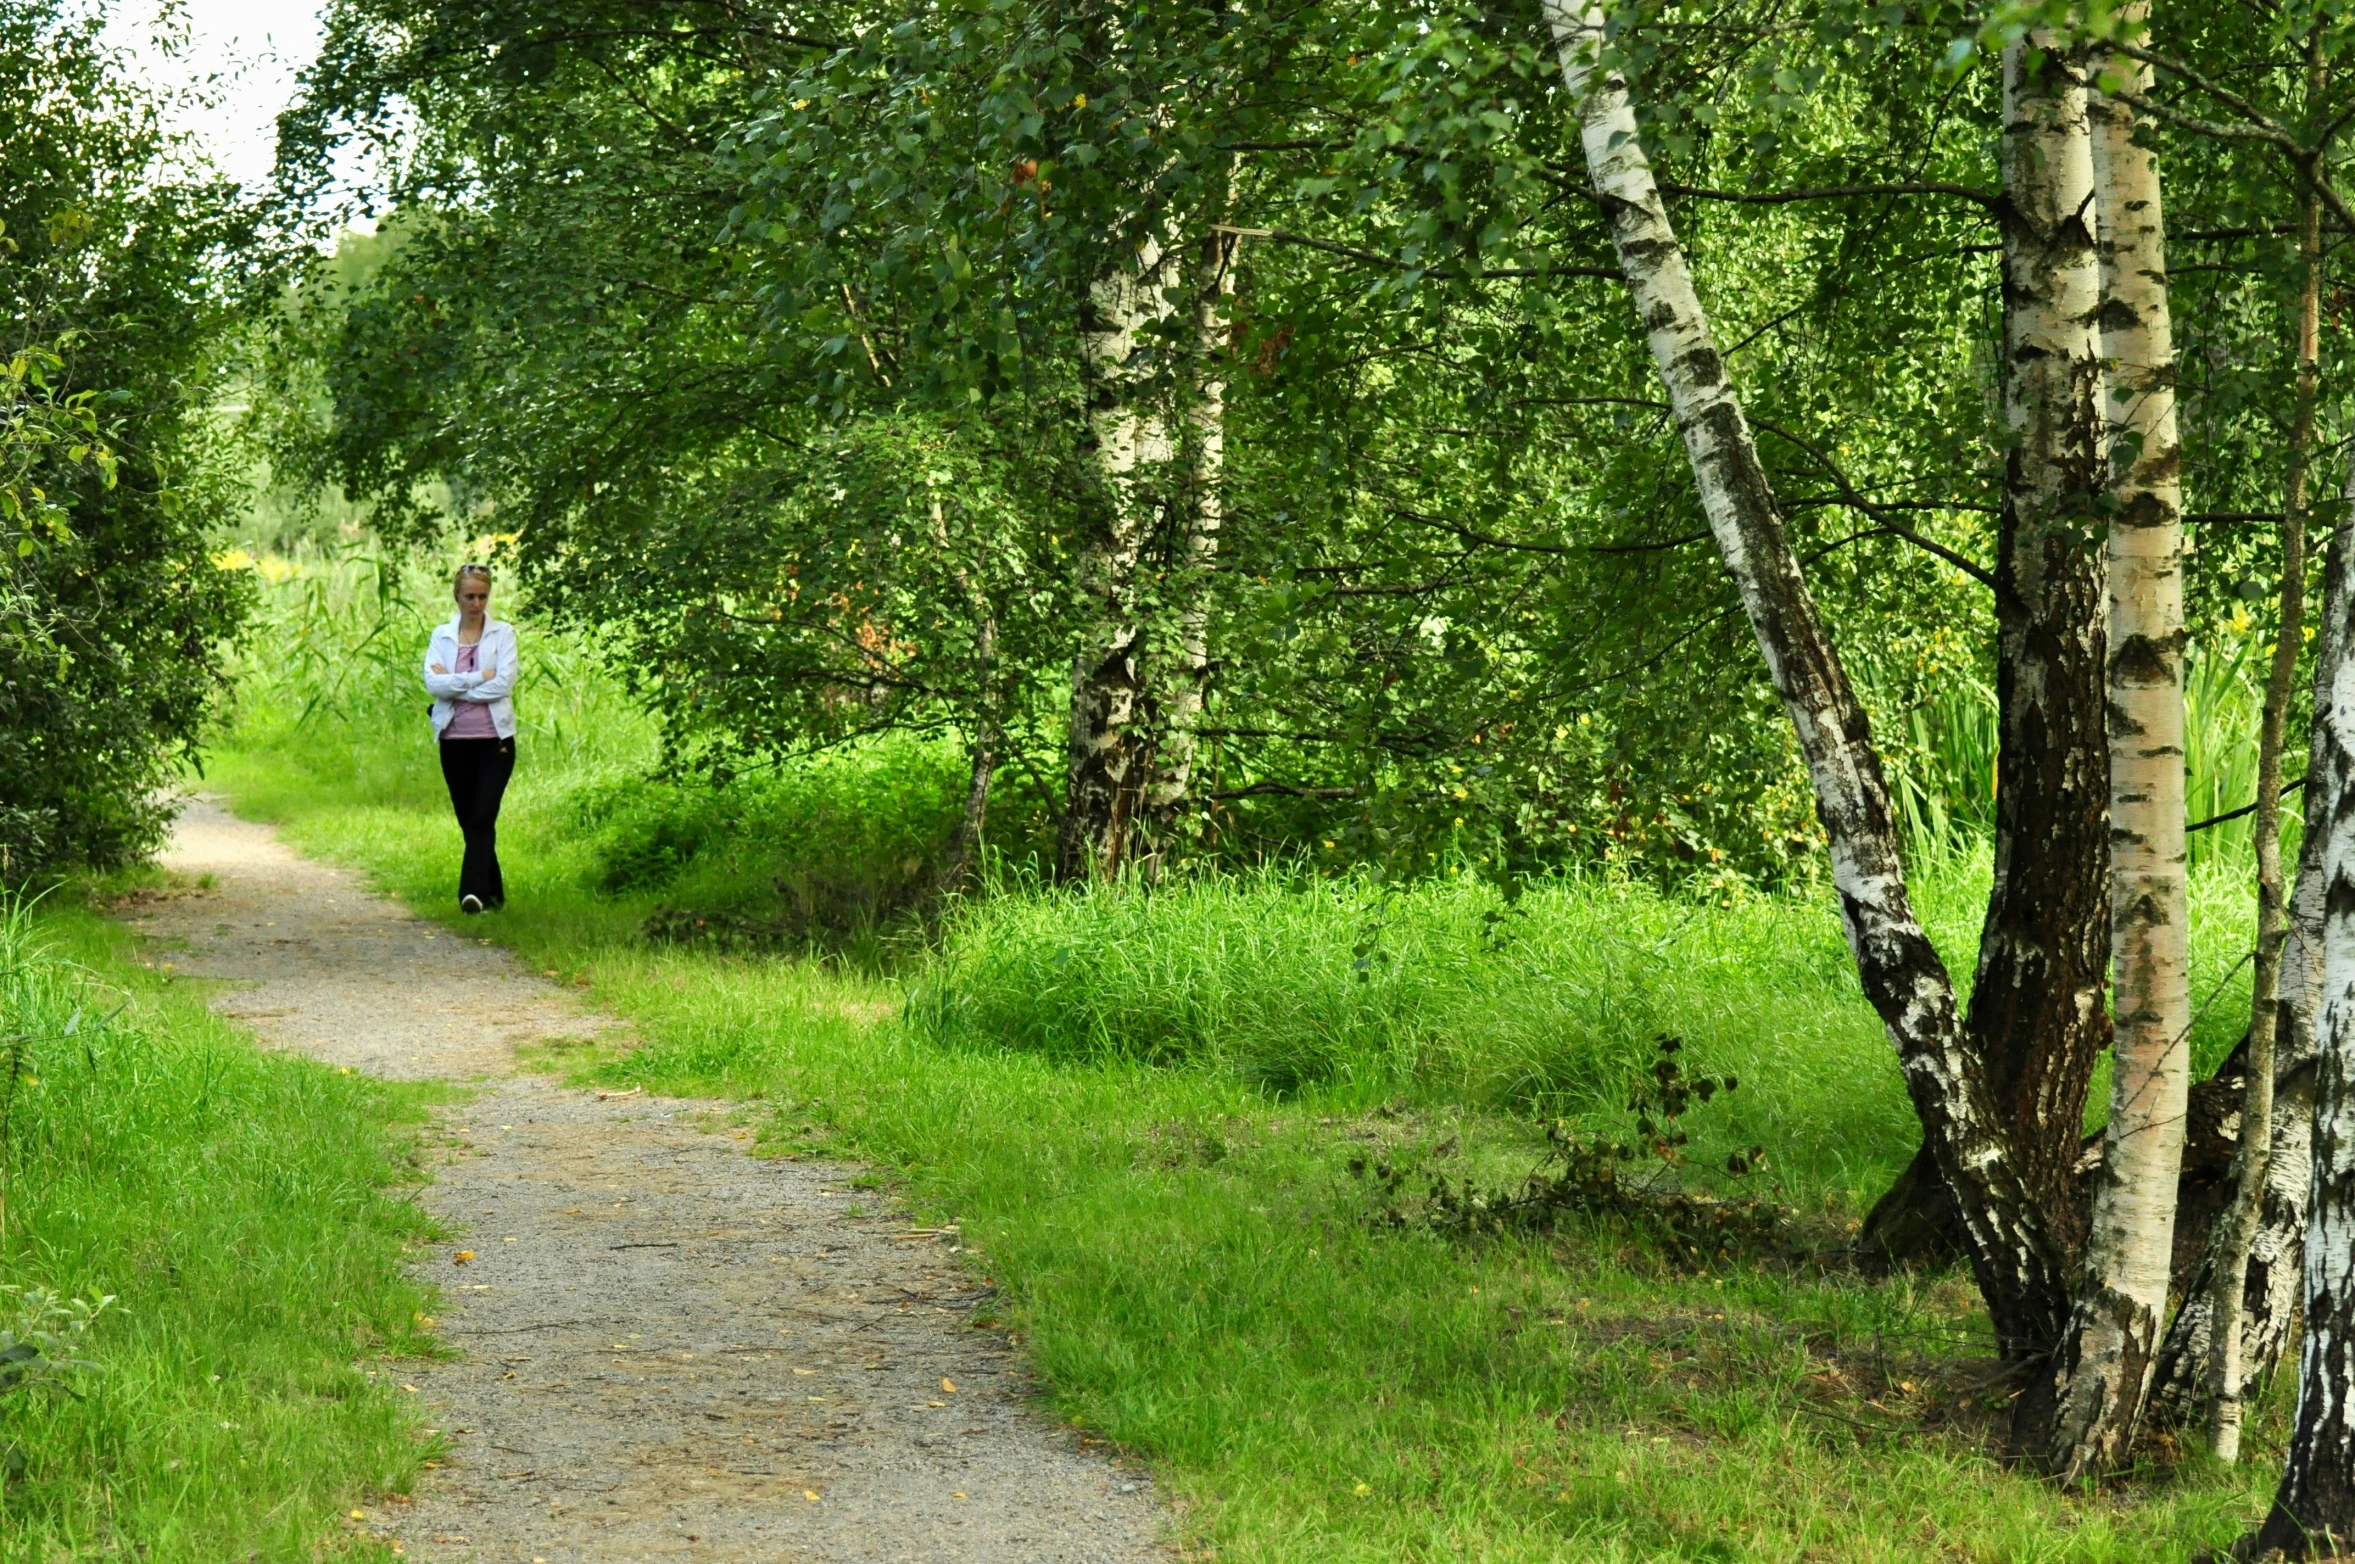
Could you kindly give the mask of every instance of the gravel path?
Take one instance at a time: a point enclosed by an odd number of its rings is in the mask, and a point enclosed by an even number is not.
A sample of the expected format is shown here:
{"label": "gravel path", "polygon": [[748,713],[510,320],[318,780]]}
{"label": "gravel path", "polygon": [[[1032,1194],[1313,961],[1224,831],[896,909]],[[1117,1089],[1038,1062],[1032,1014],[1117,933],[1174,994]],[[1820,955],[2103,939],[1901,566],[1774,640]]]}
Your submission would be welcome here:
{"label": "gravel path", "polygon": [[421,922],[340,871],[294,856],[269,833],[199,799],[184,812],[165,864],[210,886],[146,898],[129,916],[180,973],[227,980],[213,1002],[277,1047],[388,1076],[478,1081],[469,1101],[443,1111],[428,1144],[441,1164],[423,1198],[458,1236],[420,1262],[447,1299],[442,1324],[458,1361],[386,1365],[425,1400],[452,1449],[412,1498],[372,1506],[359,1527],[393,1537],[411,1560],[545,1564],[651,1559],[713,1561],[1137,1561],[1164,1558],[1162,1515],[1144,1475],[1086,1451],[1029,1407],[1019,1356],[965,1322],[989,1290],[955,1258],[954,1238],[857,1211],[849,1164],[752,1160],[720,1104],[575,1091],[514,1070],[517,1043],[616,1029],[496,949]]}

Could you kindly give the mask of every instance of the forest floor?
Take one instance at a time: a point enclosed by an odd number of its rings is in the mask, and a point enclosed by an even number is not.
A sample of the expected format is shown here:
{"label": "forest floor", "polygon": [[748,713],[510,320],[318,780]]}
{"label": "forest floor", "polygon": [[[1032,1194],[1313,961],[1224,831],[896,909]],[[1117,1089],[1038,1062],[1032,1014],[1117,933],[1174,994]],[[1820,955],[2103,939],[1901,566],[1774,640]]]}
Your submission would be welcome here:
{"label": "forest floor", "polygon": [[214,1008],[258,1030],[267,1044],[382,1077],[470,1083],[424,1137],[434,1176],[420,1196],[446,1237],[416,1258],[418,1277],[440,1289],[446,1359],[382,1364],[422,1400],[439,1447],[416,1494],[382,1496],[349,1518],[414,1559],[560,1564],[621,1558],[1107,1561],[1159,1557],[1164,1518],[1146,1474],[1086,1449],[1035,1411],[1019,1353],[986,1328],[991,1286],[960,1259],[954,1231],[914,1230],[860,1189],[854,1163],[750,1156],[741,1112],[727,1103],[565,1087],[528,1068],[535,1053],[619,1040],[619,1028],[498,948],[422,921],[337,868],[295,856],[270,833],[201,799],[188,807],[164,862],[179,888],[142,896],[126,915],[180,975],[219,980]]}

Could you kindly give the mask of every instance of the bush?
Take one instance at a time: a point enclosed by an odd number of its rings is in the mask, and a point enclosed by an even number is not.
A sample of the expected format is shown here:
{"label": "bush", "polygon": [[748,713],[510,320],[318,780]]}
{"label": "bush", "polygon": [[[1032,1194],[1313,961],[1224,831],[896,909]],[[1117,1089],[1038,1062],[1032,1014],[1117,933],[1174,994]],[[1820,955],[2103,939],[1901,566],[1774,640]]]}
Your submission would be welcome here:
{"label": "bush", "polygon": [[[62,867],[129,863],[160,839],[175,759],[193,746],[221,687],[220,656],[251,598],[247,578],[208,559],[208,536],[239,499],[212,408],[220,388],[220,351],[232,318],[215,262],[243,238],[235,188],[185,166],[150,94],[127,77],[103,33],[107,10],[37,0],[0,9],[0,76],[11,83],[11,120],[0,155],[0,361],[56,343],[61,358],[43,401],[87,395],[116,466],[89,459],[89,440],[44,441],[32,456],[24,491],[41,490],[41,504],[0,507],[0,874],[11,881]],[[0,415],[0,446],[24,432],[19,421]]]}
{"label": "bush", "polygon": [[593,837],[593,882],[607,896],[662,891],[664,901],[648,928],[660,937],[769,945],[839,944],[873,932],[926,898],[937,864],[957,828],[965,779],[965,761],[954,743],[895,737],[879,739],[716,785],[706,778],[606,780],[585,785],[573,796],[576,818]]}
{"label": "bush", "polygon": [[726,813],[713,791],[633,777],[600,781],[580,789],[572,803],[581,828],[593,833],[591,849],[596,887],[607,896],[664,888],[726,826]]}

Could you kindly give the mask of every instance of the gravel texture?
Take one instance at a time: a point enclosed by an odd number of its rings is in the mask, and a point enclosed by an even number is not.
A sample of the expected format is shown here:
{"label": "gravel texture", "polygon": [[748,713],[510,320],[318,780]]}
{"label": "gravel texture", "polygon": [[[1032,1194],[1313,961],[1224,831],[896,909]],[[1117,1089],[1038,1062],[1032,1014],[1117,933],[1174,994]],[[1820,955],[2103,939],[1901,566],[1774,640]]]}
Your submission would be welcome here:
{"label": "gravel texture", "polygon": [[442,1111],[426,1145],[437,1176],[421,1196],[455,1236],[419,1261],[446,1299],[441,1324],[455,1360],[381,1365],[424,1400],[449,1449],[412,1497],[375,1501],[354,1527],[393,1537],[408,1559],[559,1564],[614,1560],[1126,1561],[1170,1558],[1150,1480],[1048,1423],[1031,1404],[1019,1354],[970,1322],[991,1292],[951,1233],[914,1231],[850,1183],[855,1165],[751,1159],[723,1104],[573,1090],[515,1070],[516,1044],[620,1032],[498,949],[422,923],[341,871],[297,857],[257,827],[200,798],[187,806],[164,862],[192,887],[142,899],[128,914],[178,973],[224,980],[213,1001],[273,1046],[387,1076],[479,1082],[466,1101]]}

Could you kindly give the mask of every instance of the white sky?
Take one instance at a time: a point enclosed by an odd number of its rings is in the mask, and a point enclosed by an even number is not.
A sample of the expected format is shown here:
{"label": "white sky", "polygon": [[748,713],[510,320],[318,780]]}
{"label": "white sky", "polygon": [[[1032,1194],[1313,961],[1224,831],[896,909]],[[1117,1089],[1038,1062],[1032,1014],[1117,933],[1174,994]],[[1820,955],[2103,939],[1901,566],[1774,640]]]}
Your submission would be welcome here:
{"label": "white sky", "polygon": [[275,118],[294,94],[296,75],[313,61],[320,43],[319,0],[178,0],[175,9],[187,28],[188,49],[167,53],[155,40],[155,21],[166,0],[110,0],[109,38],[134,54],[140,70],[161,87],[210,83],[212,106],[183,116],[182,124],[200,137],[223,172],[252,188],[267,178],[275,157]]}

